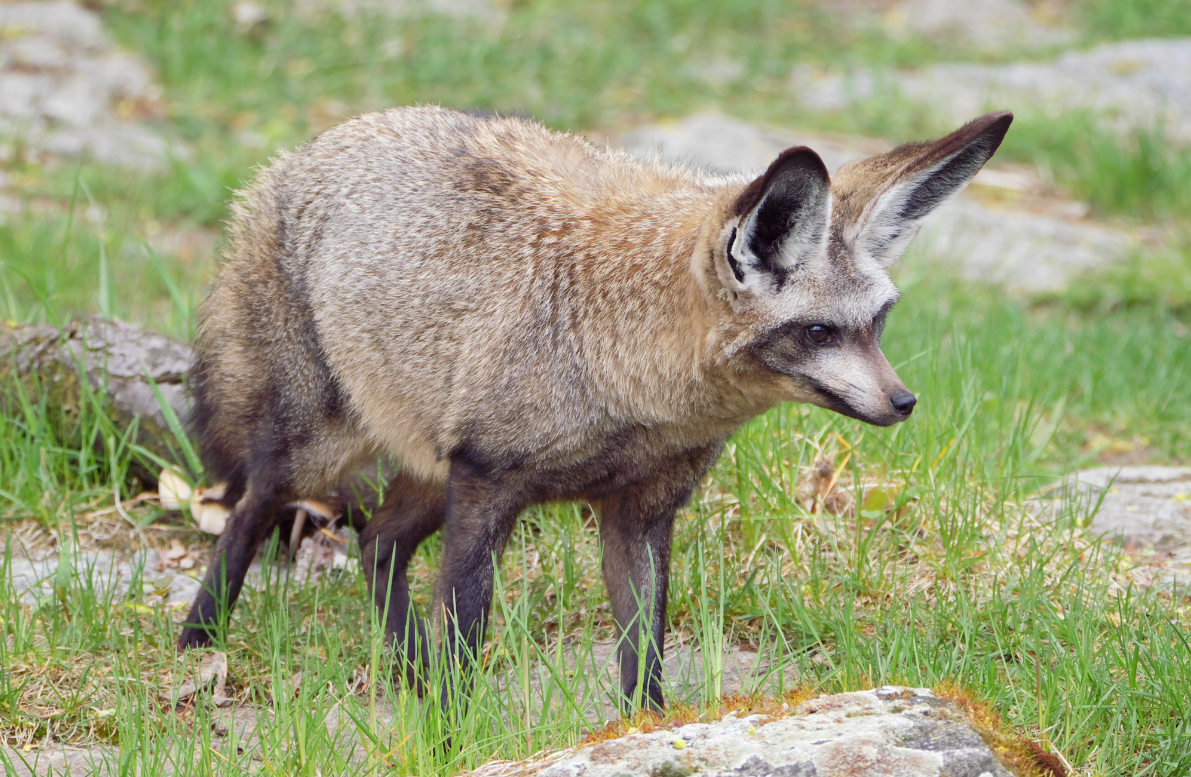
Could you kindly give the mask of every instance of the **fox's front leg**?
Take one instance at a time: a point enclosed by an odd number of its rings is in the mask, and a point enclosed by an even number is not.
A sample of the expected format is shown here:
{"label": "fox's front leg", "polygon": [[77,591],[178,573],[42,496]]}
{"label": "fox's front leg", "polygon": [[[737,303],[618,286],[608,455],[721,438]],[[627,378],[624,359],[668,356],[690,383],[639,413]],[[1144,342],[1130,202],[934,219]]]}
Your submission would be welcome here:
{"label": "fox's front leg", "polygon": [[492,601],[495,565],[509,538],[519,512],[526,504],[526,499],[511,478],[494,478],[468,462],[452,459],[448,481],[443,556],[438,595],[442,614],[441,630],[442,644],[441,654],[445,657],[448,681],[443,684],[441,702],[444,710],[449,708],[454,694],[464,695],[470,687],[471,674],[478,666],[487,618]]}
{"label": "fox's front leg", "polygon": [[673,460],[655,474],[595,503],[599,518],[605,580],[620,633],[618,652],[622,695],[621,704],[627,713],[637,706],[659,711],[665,706],[662,688],[662,665],[672,527],[675,513],[687,500],[700,479],[717,457],[720,445],[697,449]]}

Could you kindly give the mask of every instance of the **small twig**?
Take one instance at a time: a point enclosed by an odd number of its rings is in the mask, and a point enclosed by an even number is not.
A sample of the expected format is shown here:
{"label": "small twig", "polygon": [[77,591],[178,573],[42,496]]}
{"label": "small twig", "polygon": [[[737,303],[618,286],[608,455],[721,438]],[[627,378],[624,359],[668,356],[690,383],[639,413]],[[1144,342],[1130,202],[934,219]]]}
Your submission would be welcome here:
{"label": "small twig", "polygon": [[102,535],[99,534],[94,531],[95,525],[93,523],[88,532],[92,541],[107,542],[119,531],[119,523],[115,522],[113,525],[112,530],[106,534]]}
{"label": "small twig", "polygon": [[744,569],[750,569],[754,558],[757,553],[766,542],[768,538],[768,529],[766,528],[762,533],[760,538],[748,556],[744,564]]}
{"label": "small twig", "polygon": [[849,449],[840,465],[834,472],[832,477],[823,493],[824,500],[830,494],[837,484],[844,469],[852,456],[853,450]]}
{"label": "small twig", "polygon": [[[116,506],[105,508],[82,514],[82,517],[89,520],[96,518],[115,512],[120,512],[123,517],[128,518],[120,506],[121,504],[118,494],[114,491],[116,498]],[[157,499],[158,495],[153,492],[142,492],[126,502],[127,507],[132,507],[144,501],[151,501]]]}
{"label": "small twig", "polygon": [[849,449],[840,464],[834,471],[832,476],[826,487],[815,494],[814,501],[812,507],[811,513],[817,515],[821,507],[825,507],[825,501],[835,487],[843,471],[853,454],[853,450]]}
{"label": "small twig", "polygon": [[321,533],[325,535],[336,542],[343,544],[347,544],[347,540],[339,536],[333,532],[326,528],[320,528]]}
{"label": "small twig", "polygon": [[119,489],[118,485],[113,487],[113,494],[115,502],[115,509],[123,519],[127,521],[134,529],[138,528],[136,524],[128,513],[124,509],[119,494]]}

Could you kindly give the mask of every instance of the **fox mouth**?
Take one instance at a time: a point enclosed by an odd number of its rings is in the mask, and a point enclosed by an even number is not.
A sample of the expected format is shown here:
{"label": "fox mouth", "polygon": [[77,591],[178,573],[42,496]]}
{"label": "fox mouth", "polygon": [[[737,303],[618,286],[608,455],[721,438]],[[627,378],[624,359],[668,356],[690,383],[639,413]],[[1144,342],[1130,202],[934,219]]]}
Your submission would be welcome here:
{"label": "fox mouth", "polygon": [[888,427],[907,420],[913,411],[899,412],[890,403],[890,409],[888,413],[878,414],[869,413],[858,410],[845,399],[842,395],[816,380],[810,378],[809,382],[812,388],[823,401],[815,403],[820,406],[844,416],[878,427]]}

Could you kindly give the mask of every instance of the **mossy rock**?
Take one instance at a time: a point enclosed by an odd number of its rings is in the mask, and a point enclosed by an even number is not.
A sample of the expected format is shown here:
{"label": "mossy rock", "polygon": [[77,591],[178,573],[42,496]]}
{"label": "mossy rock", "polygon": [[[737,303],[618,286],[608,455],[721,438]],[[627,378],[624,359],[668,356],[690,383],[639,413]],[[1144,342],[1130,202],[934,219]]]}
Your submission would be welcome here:
{"label": "mossy rock", "polygon": [[[137,423],[135,442],[160,457],[173,458],[178,447],[162,404],[169,408],[185,429],[190,412],[185,380],[194,353],[189,344],[136,325],[95,317],[72,321],[61,330],[47,325],[0,324],[0,410],[10,415],[20,414],[21,389],[33,404],[43,401],[66,422],[80,417],[84,404],[94,402],[119,433]],[[146,466],[146,476],[157,468]]]}

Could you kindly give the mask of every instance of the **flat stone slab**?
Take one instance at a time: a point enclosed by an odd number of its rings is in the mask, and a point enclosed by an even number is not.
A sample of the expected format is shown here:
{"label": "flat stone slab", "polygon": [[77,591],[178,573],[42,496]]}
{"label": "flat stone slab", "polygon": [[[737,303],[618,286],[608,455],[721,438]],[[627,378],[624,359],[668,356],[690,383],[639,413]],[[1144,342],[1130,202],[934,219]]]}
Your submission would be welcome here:
{"label": "flat stone slab", "polygon": [[1086,111],[1101,117],[1105,125],[1119,130],[1142,129],[1154,130],[1179,143],[1191,143],[1191,38],[1129,40],[1105,44],[1083,51],[1071,51],[1050,62],[995,65],[941,64],[914,71],[890,71],[861,68],[848,72],[824,71],[805,65],[795,67],[790,80],[791,91],[804,107],[815,110],[833,111],[896,94],[957,125],[992,108],[1013,110],[1020,116],[1056,117],[1074,111]]}
{"label": "flat stone slab", "polygon": [[141,168],[163,168],[171,156],[185,156],[186,149],[144,124],[144,117],[161,113],[159,90],[147,65],[141,59],[117,49],[96,13],[68,0],[49,2],[21,2],[0,4],[0,134],[21,139],[35,156],[87,156],[106,163]]}
{"label": "flat stone slab", "polygon": [[795,145],[808,145],[822,157],[829,171],[833,172],[848,161],[880,153],[892,147],[881,141],[861,140],[848,142],[757,125],[716,113],[704,112],[674,121],[666,121],[640,127],[617,138],[616,144],[635,155],[643,157],[656,153],[668,161],[710,168],[722,171],[761,172],[769,166],[781,151]]}
{"label": "flat stone slab", "polygon": [[[932,262],[953,266],[965,279],[999,283],[1015,291],[1034,293],[1061,290],[1071,278],[1121,262],[1138,249],[1138,240],[1130,234],[1088,221],[1008,207],[993,207],[966,193],[941,206],[922,229],[914,244]],[[709,168],[759,173],[783,150],[791,146],[806,145],[818,152],[832,173],[848,161],[887,151],[890,145],[871,139],[832,139],[757,126],[718,114],[699,114],[677,121],[646,126],[620,137],[618,145],[639,156],[657,153],[667,160]],[[1000,184],[996,170],[986,170],[976,177],[975,185]],[[972,111],[964,120],[972,118],[981,111]]]}
{"label": "flat stone slab", "polygon": [[1012,773],[1001,764],[979,733],[972,729],[956,706],[925,689],[888,687],[868,691],[825,696],[800,704],[788,718],[776,719],[761,715],[738,718],[732,713],[716,723],[699,723],[627,736],[559,753],[539,761],[491,763],[471,773],[472,777],[531,775],[546,777],[623,777],[628,774],[661,777],[869,777],[896,775],[900,777],[1009,777]]}
{"label": "flat stone slab", "polygon": [[923,227],[915,240],[916,249],[934,263],[952,267],[966,280],[1001,284],[1012,291],[1033,294],[1058,291],[1090,272],[1100,271],[1124,261],[1141,247],[1139,241],[1126,232],[1084,220],[1070,219],[1008,207],[994,207],[962,194],[942,206]]}
{"label": "flat stone slab", "polygon": [[[483,21],[498,20],[503,13],[502,6],[492,0],[295,0],[294,7],[298,13],[307,16],[332,13],[348,16],[374,16],[398,18],[428,14],[441,15],[456,18],[469,18]],[[241,2],[239,6],[256,4]]]}
{"label": "flat stone slab", "polygon": [[[171,607],[182,607],[192,602],[202,585],[199,580],[176,571],[159,569],[156,552],[144,551],[125,561],[107,551],[83,551],[76,555],[70,567],[70,586],[89,585],[102,597],[110,596],[113,603],[122,601],[140,572],[139,580],[144,593],[157,595]],[[39,560],[13,557],[9,571],[8,580],[4,581],[25,605],[33,607],[41,600],[52,595],[59,567],[59,557],[55,555]],[[259,582],[262,576],[259,561],[252,568],[250,580]]]}
{"label": "flat stone slab", "polygon": [[119,772],[119,751],[116,747],[98,745],[91,748],[66,747],[53,744],[39,746],[26,752],[16,748],[0,747],[0,766],[7,777],[106,777],[112,777]]}
{"label": "flat stone slab", "polygon": [[1079,472],[1074,480],[1079,498],[1100,504],[1090,526],[1093,532],[1106,535],[1130,547],[1151,546],[1161,550],[1191,545],[1191,467],[1127,466],[1090,469]]}
{"label": "flat stone slab", "polygon": [[1080,471],[1040,498],[1038,502],[1074,500],[1078,511],[1084,514],[1095,511],[1088,527],[1089,531],[1123,547],[1126,559],[1132,564],[1117,583],[1121,586],[1136,585],[1142,588],[1174,586],[1185,591],[1191,590],[1191,467],[1151,466],[1111,466]]}

